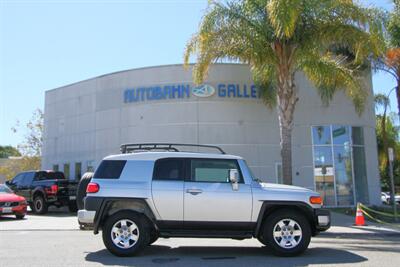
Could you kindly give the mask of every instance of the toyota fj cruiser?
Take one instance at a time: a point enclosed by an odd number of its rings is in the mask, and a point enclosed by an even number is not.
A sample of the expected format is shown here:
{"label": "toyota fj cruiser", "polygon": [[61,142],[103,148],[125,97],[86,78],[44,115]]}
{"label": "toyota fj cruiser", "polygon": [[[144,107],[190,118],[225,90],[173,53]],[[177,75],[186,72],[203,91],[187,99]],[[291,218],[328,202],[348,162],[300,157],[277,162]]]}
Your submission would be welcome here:
{"label": "toyota fj cruiser", "polygon": [[[272,249],[275,254],[283,256],[295,256],[307,250],[311,237],[330,228],[330,215],[328,211],[321,209],[322,201],[318,193],[301,187],[264,183],[256,179],[242,157],[225,154],[221,148],[206,145],[158,144],[128,144],[121,146],[122,154],[106,157],[96,170],[93,178],[87,187],[84,209],[78,211],[78,219],[80,223],[94,224],[94,234],[102,230],[103,242],[109,251],[118,256],[127,256],[134,255],[146,246],[154,242],[160,237],[193,237],[242,239],[254,237]],[[183,152],[181,147],[195,147],[197,151],[204,149],[216,149],[220,154],[199,152]]]}

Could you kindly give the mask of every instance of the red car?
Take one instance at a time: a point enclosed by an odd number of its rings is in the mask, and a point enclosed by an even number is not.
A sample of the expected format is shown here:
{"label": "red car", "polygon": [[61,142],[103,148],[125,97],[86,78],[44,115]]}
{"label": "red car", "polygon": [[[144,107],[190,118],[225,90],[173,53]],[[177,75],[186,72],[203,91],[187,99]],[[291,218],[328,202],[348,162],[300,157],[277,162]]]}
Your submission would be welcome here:
{"label": "red car", "polygon": [[27,212],[27,203],[24,197],[16,195],[12,190],[5,185],[4,184],[0,184],[0,216],[4,215],[5,214],[11,214],[15,215],[17,219],[23,219]]}

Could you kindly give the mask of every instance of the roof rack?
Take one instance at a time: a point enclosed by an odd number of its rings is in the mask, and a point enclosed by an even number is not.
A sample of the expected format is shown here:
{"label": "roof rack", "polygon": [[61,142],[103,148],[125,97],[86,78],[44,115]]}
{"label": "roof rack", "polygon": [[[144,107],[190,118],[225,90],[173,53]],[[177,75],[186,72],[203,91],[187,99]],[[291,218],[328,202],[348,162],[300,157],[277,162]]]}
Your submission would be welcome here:
{"label": "roof rack", "polygon": [[[121,144],[120,149],[123,154],[139,152],[156,150],[161,151],[185,152],[190,152],[188,151],[181,151],[176,147],[190,147],[205,148],[209,148],[218,150],[218,152],[222,154],[226,154],[220,147],[212,145],[187,144],[171,143],[140,143],[136,144]],[[196,152],[194,151],[189,151],[192,152]]]}

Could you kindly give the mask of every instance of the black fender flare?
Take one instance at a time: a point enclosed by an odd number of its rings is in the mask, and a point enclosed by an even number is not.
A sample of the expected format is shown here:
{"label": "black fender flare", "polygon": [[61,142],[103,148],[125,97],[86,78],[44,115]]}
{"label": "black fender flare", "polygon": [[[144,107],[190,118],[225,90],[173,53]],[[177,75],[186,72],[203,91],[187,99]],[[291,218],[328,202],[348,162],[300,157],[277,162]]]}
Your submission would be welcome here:
{"label": "black fender flare", "polygon": [[274,212],[281,209],[287,209],[296,210],[300,212],[305,215],[308,220],[310,224],[313,235],[317,234],[316,233],[316,225],[315,221],[314,210],[311,206],[304,202],[298,201],[263,201],[258,217],[255,231],[254,236],[257,237],[259,236],[264,222],[267,217]]}
{"label": "black fender flare", "polygon": [[[99,230],[102,226],[107,217],[117,212],[124,210],[134,211],[144,215],[154,226],[158,230],[155,217],[153,212],[145,200],[141,198],[129,198],[115,197],[109,198],[95,197],[86,197],[85,202],[85,208],[89,210],[96,210],[96,214],[94,220],[93,230],[94,234],[98,234]],[[89,203],[92,202],[94,198],[98,201],[97,208],[93,209],[90,208],[91,204]]]}
{"label": "black fender flare", "polygon": [[32,202],[33,202],[35,195],[40,194],[41,194],[46,202],[47,202],[47,196],[43,188],[38,186],[39,187],[34,188],[32,191],[32,196],[31,194]]}

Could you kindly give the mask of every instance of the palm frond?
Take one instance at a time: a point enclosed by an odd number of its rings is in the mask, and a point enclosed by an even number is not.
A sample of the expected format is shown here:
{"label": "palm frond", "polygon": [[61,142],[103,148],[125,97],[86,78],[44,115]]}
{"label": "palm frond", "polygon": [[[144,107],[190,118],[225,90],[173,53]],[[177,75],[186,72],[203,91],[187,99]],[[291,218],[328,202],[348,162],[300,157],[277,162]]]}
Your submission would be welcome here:
{"label": "palm frond", "polygon": [[291,38],[295,31],[297,22],[299,19],[303,8],[302,4],[303,0],[270,0],[267,5],[266,9],[267,8],[270,21],[275,30],[276,36],[281,39],[286,38]]}
{"label": "palm frond", "polygon": [[335,93],[339,90],[343,90],[350,99],[352,100],[356,110],[360,114],[364,110],[365,102],[368,95],[368,91],[362,77],[362,73],[356,71],[348,68],[342,63],[346,59],[331,56],[333,55],[326,55],[321,57],[309,56],[300,63],[300,67],[304,72],[309,80],[315,85],[324,103],[327,104],[331,101]]}

